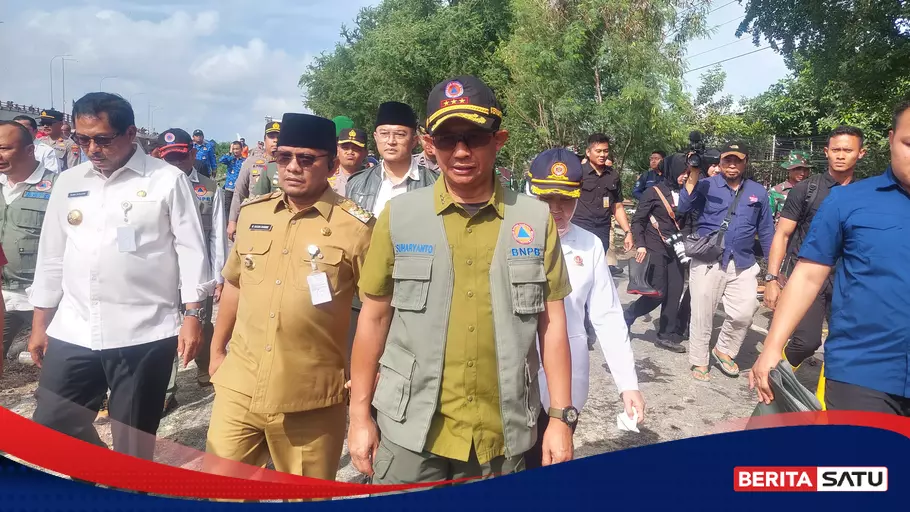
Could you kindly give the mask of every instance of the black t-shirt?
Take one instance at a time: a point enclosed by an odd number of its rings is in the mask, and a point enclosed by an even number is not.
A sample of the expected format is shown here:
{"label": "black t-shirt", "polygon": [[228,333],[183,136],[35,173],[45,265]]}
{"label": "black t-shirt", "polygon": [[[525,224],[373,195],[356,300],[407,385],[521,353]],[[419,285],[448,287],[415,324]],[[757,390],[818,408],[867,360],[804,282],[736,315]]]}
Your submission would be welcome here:
{"label": "black t-shirt", "polygon": [[583,165],[582,188],[576,213],[573,222],[580,226],[585,228],[606,227],[610,225],[614,205],[623,201],[621,180],[619,171],[611,167],[607,167],[602,175],[598,175],[589,162]]}
{"label": "black t-shirt", "polygon": [[[808,233],[812,220],[823,202],[827,197],[832,189],[840,184],[827,172],[816,174],[797,184],[790,190],[781,213],[781,218],[789,219],[797,223],[796,231],[791,238],[788,246],[787,255],[792,257],[796,256]],[[812,198],[807,199],[810,189],[814,187],[815,191]]]}

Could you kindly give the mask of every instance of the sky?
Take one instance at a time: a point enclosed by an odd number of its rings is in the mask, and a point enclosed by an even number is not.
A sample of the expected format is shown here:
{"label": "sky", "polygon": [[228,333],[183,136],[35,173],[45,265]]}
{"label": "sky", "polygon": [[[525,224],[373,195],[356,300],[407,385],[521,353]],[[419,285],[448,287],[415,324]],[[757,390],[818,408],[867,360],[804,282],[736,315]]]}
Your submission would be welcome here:
{"label": "sky", "polygon": [[[243,135],[249,143],[261,139],[266,116],[280,117],[284,112],[304,112],[302,91],[296,86],[300,75],[314,57],[335,47],[343,24],[351,25],[359,10],[379,0],[275,0],[254,3],[242,0],[134,0],[46,2],[37,3],[20,0],[6,0],[0,3],[0,47],[5,50],[0,63],[0,100],[33,105],[42,108],[54,107],[69,111],[72,99],[99,89],[120,94],[133,103],[137,126],[152,126],[160,131],[170,127],[204,130],[207,138],[226,141]],[[726,93],[738,98],[758,94],[787,74],[780,56],[768,50],[722,64],[728,75]],[[690,56],[735,41],[736,21],[718,28],[711,38],[691,43]],[[690,59],[690,69],[756,49],[747,40]],[[744,8],[735,2],[709,15],[709,27],[743,16]],[[693,93],[702,70],[685,75]],[[67,53],[64,84],[61,58],[52,58]],[[715,0],[720,7],[728,0]]]}

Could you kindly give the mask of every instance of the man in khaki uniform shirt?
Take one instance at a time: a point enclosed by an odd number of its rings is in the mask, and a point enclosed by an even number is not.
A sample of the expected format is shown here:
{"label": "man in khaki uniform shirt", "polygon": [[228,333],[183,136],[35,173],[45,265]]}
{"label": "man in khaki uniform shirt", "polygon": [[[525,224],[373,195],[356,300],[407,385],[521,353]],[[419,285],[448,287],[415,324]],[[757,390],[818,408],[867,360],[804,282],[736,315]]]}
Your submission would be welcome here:
{"label": "man in khaki uniform shirt", "polygon": [[[330,189],[326,179],[336,163],[336,138],[332,121],[304,114],[284,114],[277,159],[283,191],[248,200],[241,212],[235,241],[223,273],[225,282],[211,353],[210,371],[216,392],[207,441],[207,449],[206,470],[224,475],[230,466],[217,458],[263,467],[270,458],[278,471],[324,479],[335,479],[342,450],[346,420],[345,368],[347,359],[348,320],[364,255],[368,249],[373,217]],[[224,350],[230,338],[230,353]]]}
{"label": "man in khaki uniform shirt", "polygon": [[277,149],[278,137],[280,133],[281,123],[276,121],[269,121],[266,125],[263,145],[262,149],[251,152],[251,157],[245,160],[235,184],[228,217],[227,234],[229,240],[233,241],[237,226],[241,206],[248,197],[261,176],[265,175],[268,167],[274,166],[274,154]]}
{"label": "man in khaki uniform shirt", "polygon": [[[539,395],[517,399],[514,385],[500,388],[501,371],[509,383],[516,368],[504,369],[497,345],[512,335],[497,330],[496,304],[491,295],[501,248],[497,249],[501,231],[513,211],[532,210],[543,222],[535,237],[528,224],[516,224],[515,236],[529,246],[535,239],[541,244],[532,251],[536,259],[527,259],[525,267],[539,265],[541,276],[539,311],[527,317],[512,312],[512,303],[498,320],[516,317],[539,326],[520,340],[521,352],[514,356],[524,379],[526,355],[533,347],[538,332],[554,408],[571,408],[571,370],[563,300],[572,290],[554,222],[545,205],[503,189],[493,175],[496,154],[508,138],[508,132],[499,129],[502,115],[492,91],[475,77],[459,77],[436,87],[428,103],[431,135],[424,140],[436,149],[443,176],[432,188],[415,191],[391,200],[378,219],[360,284],[363,300],[352,356],[351,422],[348,443],[354,465],[378,484],[424,482],[512,473],[524,469],[523,453],[534,444],[528,436],[533,428],[527,408],[540,408]],[[410,284],[398,279],[421,278],[403,261],[409,251],[415,261],[433,257],[433,272],[427,271],[428,280],[450,282],[449,309],[446,334],[440,340],[441,375],[426,380],[426,373],[438,371],[427,366],[420,352],[435,349],[438,333],[394,331],[402,313],[437,319],[446,312],[430,299],[423,308],[404,306],[420,297],[399,295],[399,288]],[[445,248],[416,244],[395,244],[389,227],[395,223],[395,208],[416,194],[427,200],[438,218],[425,218],[427,225],[442,224],[451,260],[444,263]],[[552,421],[544,437],[545,465],[572,459],[572,431],[567,423]],[[381,441],[369,408],[371,403],[398,427],[410,430],[423,450],[406,449],[384,429]],[[398,377],[385,372],[387,366],[407,379],[404,395],[411,399],[400,404],[393,383]],[[523,400],[521,426],[506,422],[507,406]],[[509,428],[515,429],[514,439],[524,436],[527,446],[515,441],[509,454]],[[383,367],[378,386],[373,388],[381,354]],[[388,408],[406,408],[396,419]],[[465,107],[458,110],[453,102],[463,97]],[[427,336],[420,340],[403,340],[399,337]],[[431,420],[423,439],[424,418]],[[438,381],[438,400],[433,389]]]}

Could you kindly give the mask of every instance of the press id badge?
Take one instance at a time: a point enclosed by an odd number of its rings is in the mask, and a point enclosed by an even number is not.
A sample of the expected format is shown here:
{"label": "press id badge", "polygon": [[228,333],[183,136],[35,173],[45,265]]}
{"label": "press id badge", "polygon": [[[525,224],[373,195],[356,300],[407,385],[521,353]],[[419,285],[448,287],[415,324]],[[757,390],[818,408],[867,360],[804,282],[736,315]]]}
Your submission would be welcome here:
{"label": "press id badge", "polygon": [[119,251],[123,253],[131,253],[136,252],[137,248],[136,241],[136,232],[134,228],[130,226],[117,227],[117,242]]}
{"label": "press id badge", "polygon": [[603,208],[605,208],[605,209],[610,207],[610,198],[608,197],[604,197],[603,200]]}

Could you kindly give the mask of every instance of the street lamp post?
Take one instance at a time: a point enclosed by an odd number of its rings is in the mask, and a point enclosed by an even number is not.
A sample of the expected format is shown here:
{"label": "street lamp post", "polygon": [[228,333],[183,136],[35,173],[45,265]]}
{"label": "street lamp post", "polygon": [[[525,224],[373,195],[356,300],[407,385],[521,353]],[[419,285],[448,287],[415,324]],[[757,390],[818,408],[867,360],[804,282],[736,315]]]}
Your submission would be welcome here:
{"label": "street lamp post", "polygon": [[58,58],[62,58],[69,57],[69,54],[64,54],[60,55],[55,55],[50,61],[49,65],[50,85],[51,108],[54,109],[53,81],[53,62]]}
{"label": "street lamp post", "polygon": [[163,110],[163,107],[155,107],[151,112],[150,114],[150,118],[151,130],[153,134],[155,132],[154,125],[154,113],[160,110]]}
{"label": "street lamp post", "polygon": [[65,91],[65,68],[66,70],[65,64],[70,61],[75,62],[79,61],[76,59],[70,59],[65,57],[61,59],[62,75],[62,95],[63,95],[62,99],[63,103],[62,107],[64,115],[66,114]]}
{"label": "street lamp post", "polygon": [[[133,99],[138,96],[148,96],[148,94],[143,92],[139,92],[134,94],[130,96],[129,102],[133,107],[134,115],[135,113],[135,106],[133,102]],[[145,127],[150,129],[150,126]],[[148,117],[147,120],[148,122]]]}
{"label": "street lamp post", "polygon": [[114,79],[119,78],[116,76],[106,76],[102,78],[100,82],[99,91],[103,92],[103,84],[105,80],[110,79]]}

